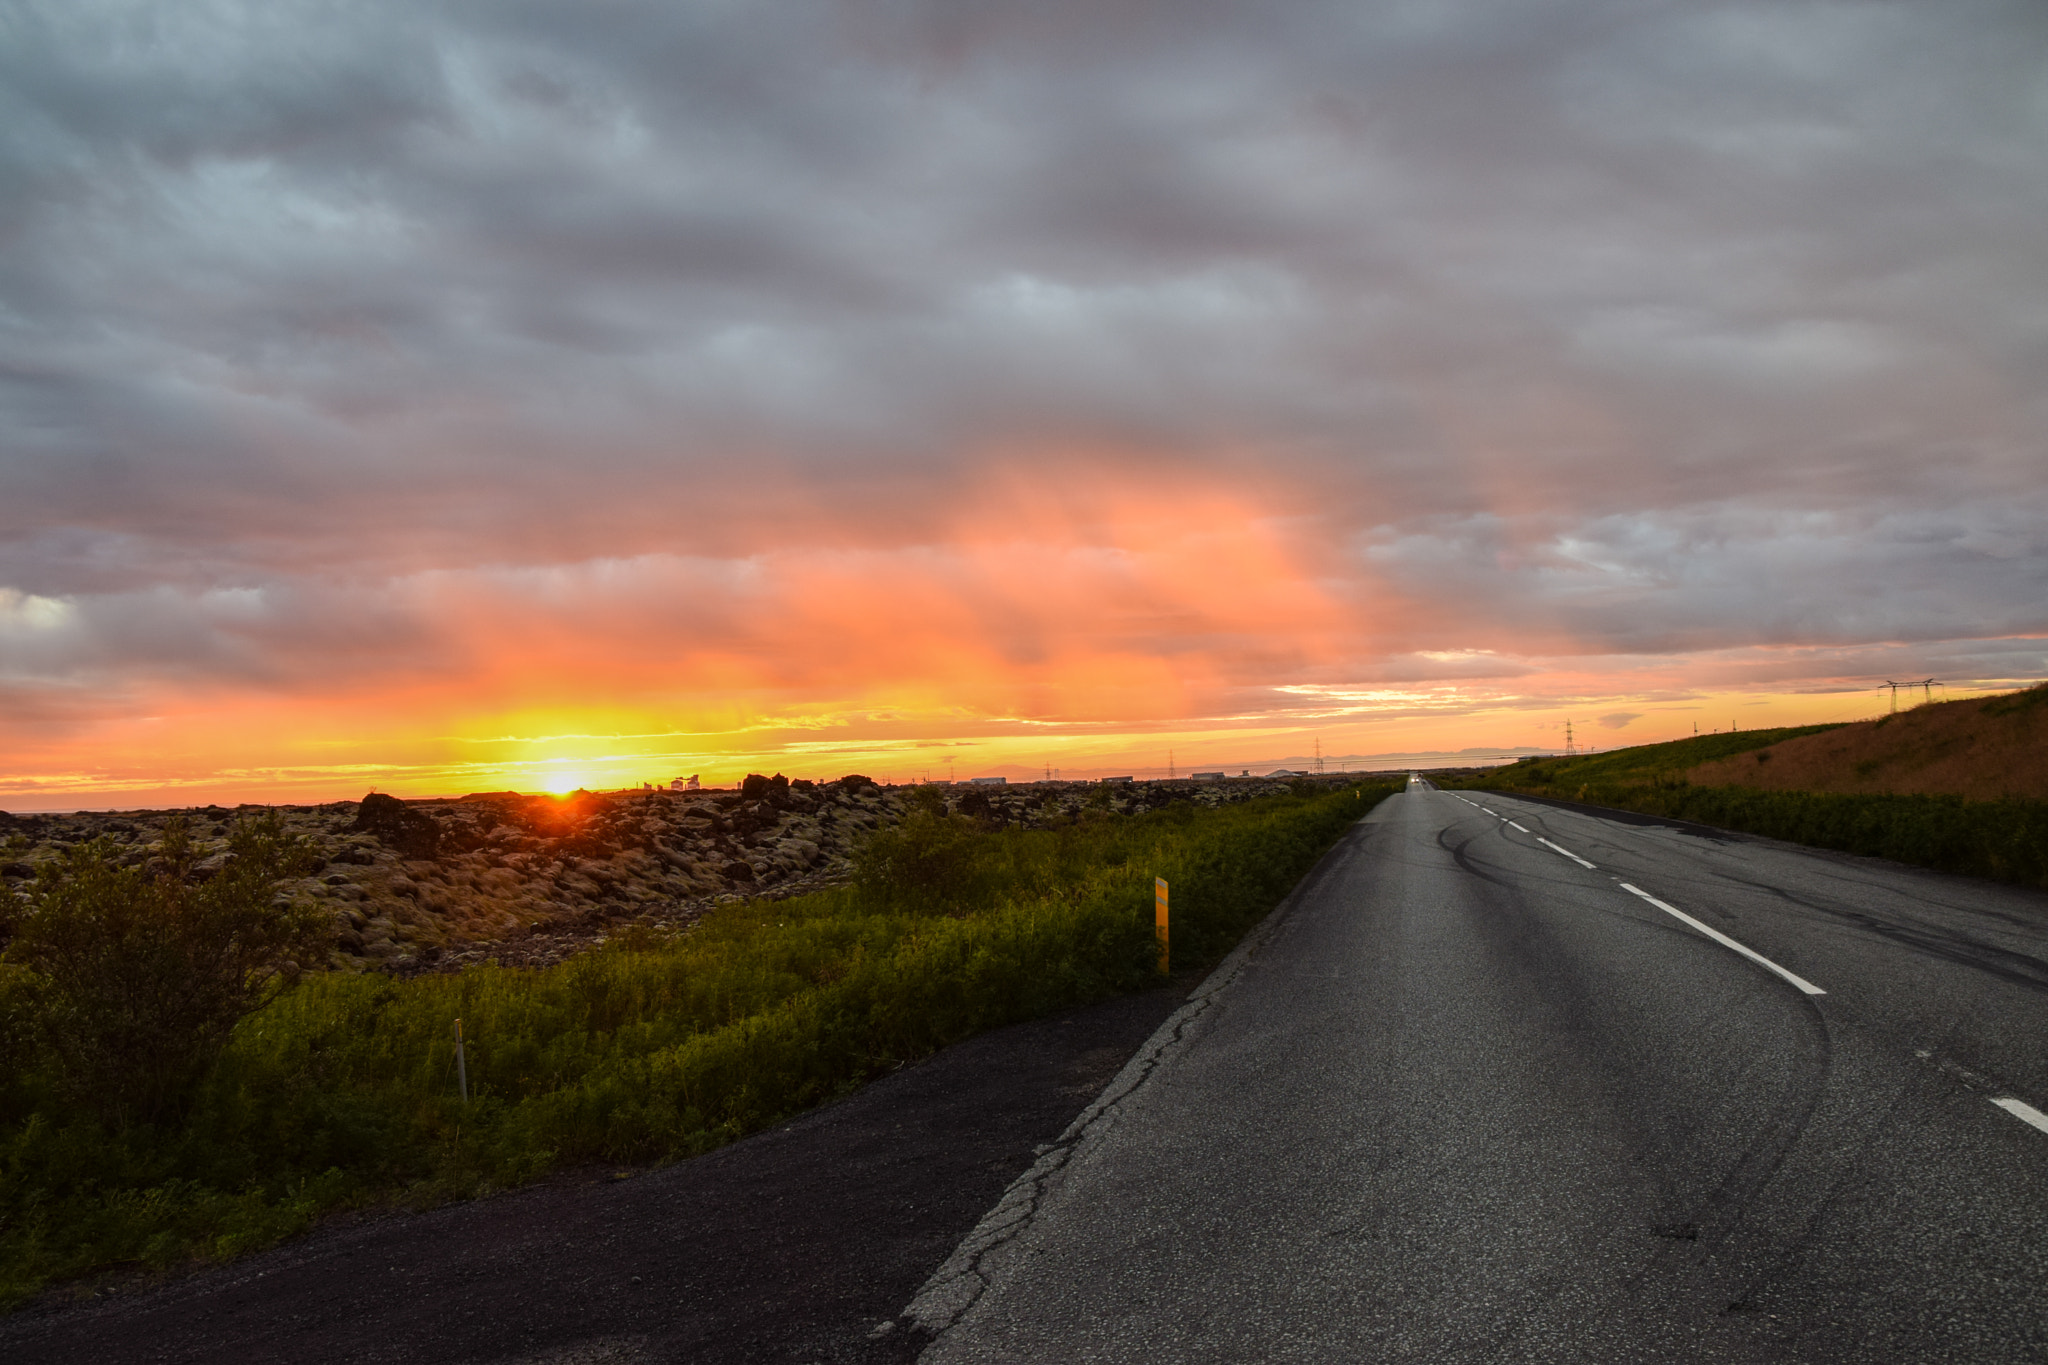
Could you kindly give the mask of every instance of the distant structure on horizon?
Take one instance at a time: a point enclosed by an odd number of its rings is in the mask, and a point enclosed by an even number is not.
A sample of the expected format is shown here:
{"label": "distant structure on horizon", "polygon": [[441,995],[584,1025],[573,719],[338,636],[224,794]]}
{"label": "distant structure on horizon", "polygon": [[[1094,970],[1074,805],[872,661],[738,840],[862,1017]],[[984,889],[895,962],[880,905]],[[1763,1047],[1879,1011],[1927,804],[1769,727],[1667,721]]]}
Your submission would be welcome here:
{"label": "distant structure on horizon", "polygon": [[678,777],[669,784],[672,791],[690,791],[701,790],[699,775],[692,774],[686,778]]}
{"label": "distant structure on horizon", "polygon": [[969,785],[984,786],[1006,785],[1007,779],[1003,776],[986,776],[982,777],[973,777],[968,780]]}
{"label": "distant structure on horizon", "polygon": [[1212,772],[1195,772],[1190,774],[1190,781],[1212,781],[1223,780],[1226,775],[1222,770]]}

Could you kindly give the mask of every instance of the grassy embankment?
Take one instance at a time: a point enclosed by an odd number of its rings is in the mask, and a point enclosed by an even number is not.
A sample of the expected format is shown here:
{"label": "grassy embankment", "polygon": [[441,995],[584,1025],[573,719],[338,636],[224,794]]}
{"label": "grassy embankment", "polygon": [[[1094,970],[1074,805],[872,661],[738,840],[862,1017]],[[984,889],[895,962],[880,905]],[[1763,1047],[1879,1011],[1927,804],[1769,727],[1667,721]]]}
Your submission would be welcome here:
{"label": "grassy embankment", "polygon": [[[699,1153],[850,1090],[880,1072],[986,1029],[1154,982],[1152,877],[1172,882],[1176,968],[1212,963],[1275,904],[1356,819],[1394,787],[1302,791],[1211,811],[1190,804],[1130,819],[1106,814],[1051,831],[985,831],[962,819],[919,815],[871,842],[853,885],[789,900],[730,906],[673,938],[618,941],[549,969],[484,967],[408,980],[338,973],[312,977],[247,1018],[175,1122],[114,1128],[64,1106],[58,1077],[18,1064],[0,1075],[0,1304],[18,1302],[48,1284],[102,1270],[232,1256],[302,1230],[324,1212],[396,1198],[427,1202],[484,1193],[571,1163],[660,1161]],[[457,1098],[451,1026],[464,1023],[471,1101]]]}
{"label": "grassy embankment", "polygon": [[[1796,755],[1804,781],[1820,786],[1849,784],[1869,778],[1870,751],[1905,767],[1886,728],[1908,719],[1904,714],[1859,726],[1817,726],[1712,735],[1582,757],[1525,760],[1455,785],[1551,797],[1671,817],[1826,848],[2038,887],[2048,887],[2048,802],[2031,799],[1974,800],[1945,792],[1770,789],[1761,784],[1779,754]],[[2048,701],[2048,689],[2037,689],[1977,703],[1988,722],[2001,725],[2021,707],[2030,711]],[[1815,752],[1838,753],[1839,777],[1816,762]],[[1868,739],[1838,739],[1852,729],[1870,731]]]}

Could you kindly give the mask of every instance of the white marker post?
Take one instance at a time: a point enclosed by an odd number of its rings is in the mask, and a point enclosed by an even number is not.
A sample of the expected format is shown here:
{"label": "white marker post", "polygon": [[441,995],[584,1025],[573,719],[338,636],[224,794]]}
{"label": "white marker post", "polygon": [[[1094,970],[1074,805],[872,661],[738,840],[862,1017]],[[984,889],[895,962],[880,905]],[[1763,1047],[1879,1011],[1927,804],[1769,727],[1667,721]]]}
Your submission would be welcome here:
{"label": "white marker post", "polygon": [[454,1022],[455,1050],[461,1099],[466,1106],[469,1101],[466,1072],[466,1061],[461,1018],[457,1018]]}
{"label": "white marker post", "polygon": [[1155,930],[1159,948],[1158,967],[1161,974],[1169,974],[1169,884],[1164,878],[1155,878]]}

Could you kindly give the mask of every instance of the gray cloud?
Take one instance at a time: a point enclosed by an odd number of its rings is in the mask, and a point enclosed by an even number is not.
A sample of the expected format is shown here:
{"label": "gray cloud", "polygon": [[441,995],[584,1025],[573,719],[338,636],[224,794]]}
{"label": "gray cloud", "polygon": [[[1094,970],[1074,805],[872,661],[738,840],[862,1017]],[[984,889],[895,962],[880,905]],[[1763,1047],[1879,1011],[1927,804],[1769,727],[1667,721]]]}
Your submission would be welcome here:
{"label": "gray cloud", "polygon": [[[801,503],[803,535],[888,548],[944,535],[960,489],[1019,452],[1246,482],[1292,513],[1363,603],[1353,670],[1426,651],[1623,654],[1818,643],[1836,647],[2048,633],[2048,238],[2048,21],[2035,3],[1894,4],[874,5],[65,4],[13,4],[0,28],[0,588],[72,603],[85,634],[5,637],[7,677],[166,666],[262,677],[298,652],[359,646],[350,622],[413,619],[387,599],[401,575],[678,550],[743,557],[775,548]],[[222,626],[233,593],[301,604],[278,619],[334,622],[299,646],[282,626]]]}

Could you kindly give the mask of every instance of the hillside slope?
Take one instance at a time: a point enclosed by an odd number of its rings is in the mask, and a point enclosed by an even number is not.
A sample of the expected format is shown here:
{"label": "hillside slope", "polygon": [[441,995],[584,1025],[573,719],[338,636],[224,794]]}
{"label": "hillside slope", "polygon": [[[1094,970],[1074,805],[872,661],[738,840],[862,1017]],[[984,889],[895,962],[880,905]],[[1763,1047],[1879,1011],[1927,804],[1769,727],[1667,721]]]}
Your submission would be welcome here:
{"label": "hillside slope", "polygon": [[1479,775],[1446,780],[1445,785],[1499,790],[1652,814],[1952,872],[2048,887],[2048,685],[2003,696],[1920,708],[1875,722],[1712,735],[1588,756],[1529,759]]}
{"label": "hillside slope", "polygon": [[1887,794],[1953,795],[1971,800],[2048,799],[2048,683],[2018,693],[1926,705],[1885,717],[1792,737],[1748,753],[1713,758],[1686,770],[1685,779],[1698,786],[1740,786],[1772,790],[1868,795]]}
{"label": "hillside slope", "polygon": [[1585,799],[1590,792],[1620,787],[1681,785],[1690,780],[1689,774],[1716,761],[1754,762],[1747,755],[1792,740],[1818,736],[1837,727],[1822,725],[1719,733],[1569,757],[1532,757],[1491,771],[1462,784],[1492,789],[1511,789],[1571,799]]}

